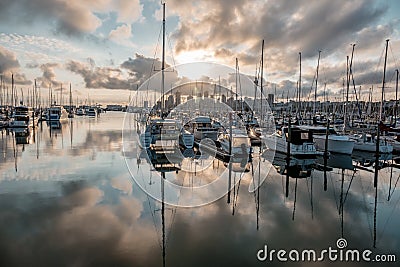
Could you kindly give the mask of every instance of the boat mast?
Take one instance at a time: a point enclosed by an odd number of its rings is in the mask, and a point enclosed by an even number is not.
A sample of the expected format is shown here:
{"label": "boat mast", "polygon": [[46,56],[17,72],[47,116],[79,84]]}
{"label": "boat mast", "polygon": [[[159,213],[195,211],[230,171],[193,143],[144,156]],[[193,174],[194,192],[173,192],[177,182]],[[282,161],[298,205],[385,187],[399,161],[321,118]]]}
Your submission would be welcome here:
{"label": "boat mast", "polygon": [[166,243],[165,228],[165,190],[164,186],[165,178],[165,172],[162,171],[161,174],[161,193],[162,199],[161,203],[162,207],[161,209],[162,225],[162,257],[163,267],[167,266],[166,265],[166,246],[165,241]]}
{"label": "boat mast", "polygon": [[384,97],[385,81],[386,71],[387,59],[388,47],[389,39],[387,39],[386,42],[386,46],[385,57],[384,66],[383,79],[382,83],[381,98],[380,108],[379,117],[379,122],[381,122],[382,118],[383,105]]}
{"label": "boat mast", "polygon": [[256,69],[254,81],[254,98],[252,112],[252,121],[254,118],[254,114],[256,105],[257,95],[257,89],[258,83],[257,74],[258,76],[257,71],[257,63],[256,65]]}
{"label": "boat mast", "polygon": [[319,71],[319,67],[320,57],[321,51],[319,51],[318,56],[317,68],[316,73],[316,81],[315,85],[314,100],[314,109],[313,111],[315,117],[316,114],[316,110],[317,94],[318,81]]}
{"label": "boat mast", "polygon": [[11,80],[12,79],[11,94],[11,105],[14,106],[15,106],[14,99],[14,77],[12,72]]}
{"label": "boat mast", "polygon": [[350,84],[349,79],[349,56],[347,56],[346,73],[346,86],[347,84],[346,91],[346,98],[344,108],[344,129],[342,130],[346,131],[347,126],[347,109],[349,97],[349,88]]}
{"label": "boat mast", "polygon": [[380,125],[382,121],[382,116],[383,104],[384,96],[385,80],[386,72],[387,56],[389,40],[388,38],[386,41],[386,47],[384,64],[383,77],[382,82],[381,99],[379,116],[379,120],[377,124],[377,134],[376,145],[375,158],[376,156],[375,163],[374,183],[374,187],[377,188],[378,184],[378,170],[379,156],[380,148],[379,150],[380,144]]}
{"label": "boat mast", "polygon": [[261,58],[261,64],[260,69],[261,67],[260,82],[260,88],[261,92],[260,103],[260,108],[261,122],[263,125],[263,105],[262,107],[263,99],[263,67],[264,49],[264,38],[262,41]]}
{"label": "boat mast", "polygon": [[0,74],[0,95],[1,102],[0,104],[2,109],[3,107],[3,76],[4,75]]}
{"label": "boat mast", "polygon": [[70,85],[70,89],[69,87],[70,91],[70,97],[69,110],[69,114],[71,114],[72,108],[72,95],[71,82]]}
{"label": "boat mast", "polygon": [[164,118],[164,104],[165,106],[164,92],[165,88],[164,87],[165,78],[164,74],[165,64],[165,3],[166,2],[162,3],[163,7],[163,15],[162,30],[163,34],[162,43],[162,55],[161,74],[161,92],[162,96],[161,111],[161,118]]}
{"label": "boat mast", "polygon": [[396,123],[397,119],[397,115],[398,103],[398,83],[399,75],[399,71],[400,70],[396,69],[396,89],[395,100],[395,104],[394,119],[395,119],[394,123],[394,127],[396,127],[397,121]]}
{"label": "boat mast", "polygon": [[298,119],[299,119],[301,112],[301,52],[299,52],[299,75],[298,92]]}
{"label": "boat mast", "polygon": [[236,58],[236,62],[235,69],[236,67],[235,73],[236,71],[235,75],[236,73],[235,78],[235,88],[236,86],[235,91],[236,89],[235,98],[235,110],[237,113],[237,105],[238,97],[237,99],[238,95],[238,58]]}

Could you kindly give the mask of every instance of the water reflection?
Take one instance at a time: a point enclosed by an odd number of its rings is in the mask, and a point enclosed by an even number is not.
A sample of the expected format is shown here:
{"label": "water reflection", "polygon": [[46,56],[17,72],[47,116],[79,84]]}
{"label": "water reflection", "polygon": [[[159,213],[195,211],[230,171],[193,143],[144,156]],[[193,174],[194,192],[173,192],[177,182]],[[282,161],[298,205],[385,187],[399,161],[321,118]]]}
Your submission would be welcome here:
{"label": "water reflection", "polygon": [[[134,141],[123,154],[121,129],[123,114],[110,112],[94,119],[81,117],[73,119],[54,131],[44,122],[27,136],[19,136],[14,132],[1,131],[0,186],[0,247],[2,254],[0,261],[2,266],[211,266],[259,266],[264,264],[257,261],[256,252],[266,244],[272,249],[312,248],[321,249],[333,246],[339,237],[345,237],[351,248],[370,249],[377,253],[397,253],[399,258],[400,234],[397,230],[400,220],[399,208],[400,196],[398,189],[400,173],[397,158],[379,158],[377,162],[365,156],[351,158],[333,154],[325,161],[323,157],[315,159],[297,159],[275,158],[266,180],[259,186],[265,173],[261,163],[269,157],[264,156],[267,151],[255,151],[250,162],[237,161],[230,164],[193,151],[180,151],[172,157],[140,149]],[[231,189],[222,199],[200,208],[176,208],[151,198],[132,182],[123,157],[135,163],[132,172],[145,180],[147,186],[162,196],[167,182],[195,187],[208,184],[224,171],[228,171],[224,186]],[[374,187],[375,168],[378,174],[377,187]],[[353,262],[352,266],[363,266],[363,262]],[[24,137],[28,142],[17,141],[17,137]],[[227,185],[230,172],[232,185]],[[271,266],[284,264],[272,261]]]}

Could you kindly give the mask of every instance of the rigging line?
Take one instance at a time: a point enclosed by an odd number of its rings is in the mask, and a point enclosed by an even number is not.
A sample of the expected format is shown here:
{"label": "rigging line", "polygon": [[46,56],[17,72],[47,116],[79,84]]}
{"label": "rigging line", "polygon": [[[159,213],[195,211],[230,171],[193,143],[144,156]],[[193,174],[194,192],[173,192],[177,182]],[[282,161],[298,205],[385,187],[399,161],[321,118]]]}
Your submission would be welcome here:
{"label": "rigging line", "polygon": [[[154,70],[155,60],[156,62],[157,49],[159,45],[161,37],[162,31],[162,27],[160,27],[160,30],[157,43],[154,53],[153,58],[152,64],[150,70],[149,78],[148,78],[149,80],[152,76],[153,70]],[[151,82],[147,82],[146,93],[147,91],[146,100],[149,101],[148,96],[148,91],[150,83]]]}
{"label": "rigging line", "polygon": [[171,221],[169,227],[168,233],[167,234],[166,243],[167,245],[169,241],[172,234],[171,235],[172,231],[172,226],[174,222],[176,213],[176,208],[172,208],[172,216]]}
{"label": "rigging line", "polygon": [[[387,80],[389,81],[385,82],[385,84],[389,84],[389,83],[393,82],[394,79],[396,75],[396,71],[395,70],[392,74],[391,78]],[[385,86],[385,88],[389,88],[391,87]]]}
{"label": "rigging line", "polygon": [[242,178],[243,177],[239,178],[239,180],[237,188],[237,193],[234,199],[234,201],[233,212],[236,208],[239,194],[240,185]]}
{"label": "rigging line", "polygon": [[375,68],[375,72],[377,72],[380,67],[383,57],[384,59],[385,47],[383,47],[380,57],[379,61]]}
{"label": "rigging line", "polygon": [[[151,212],[153,223],[155,230],[156,230],[157,240],[160,247],[161,249],[162,247],[160,236],[161,235],[159,231],[158,230],[155,219],[155,209],[154,211],[151,205],[150,198],[148,194],[146,194],[148,204],[150,212]],[[145,185],[144,176],[145,175],[141,175],[144,186]],[[150,169],[150,174],[151,176],[151,172],[152,173]]]}
{"label": "rigging line", "polygon": [[367,205],[366,200],[365,192],[361,177],[361,175],[358,176],[360,183],[360,185],[363,199],[364,207],[364,211],[365,209],[368,225],[370,236],[370,238],[373,239],[373,235],[372,224],[370,218],[368,216],[368,211],[369,209]]}
{"label": "rigging line", "polygon": [[241,80],[240,75],[241,77],[240,73],[239,66],[238,64],[238,75],[239,89],[240,95],[241,93],[240,99],[242,100],[241,102],[241,106],[243,109],[243,97],[241,84]]}
{"label": "rigging line", "polygon": [[389,47],[391,52],[391,54],[393,58],[393,60],[395,64],[396,69],[399,69],[399,65],[395,57],[394,58],[394,54],[392,49],[392,45],[393,44],[389,43]]}
{"label": "rigging line", "polygon": [[294,196],[294,200],[292,218],[293,222],[295,219],[296,204],[297,200],[297,191],[298,183],[298,179],[296,176],[295,187],[294,192],[295,190]]}
{"label": "rigging line", "polygon": [[382,236],[386,229],[387,225],[389,221],[393,215],[397,207],[400,202],[400,196],[399,198],[395,204],[391,212],[387,218],[385,222],[381,232],[380,231],[379,235]]}
{"label": "rigging line", "polygon": [[332,177],[330,174],[329,176],[333,190],[332,189],[334,197],[336,206],[339,211],[339,207],[337,199],[335,187],[333,183]]}
{"label": "rigging line", "polygon": [[232,208],[233,214],[231,215],[234,215],[234,205],[235,207],[234,203],[236,194],[236,172],[233,177],[233,186],[234,184],[233,189],[233,195]]}
{"label": "rigging line", "polygon": [[316,71],[314,74],[313,80],[311,84],[310,91],[309,90],[308,98],[310,98],[310,96],[313,92],[314,85],[316,78]]}
{"label": "rigging line", "polygon": [[[166,242],[167,244],[169,240],[171,235],[172,230],[172,226],[175,220],[176,214],[176,207],[174,208],[172,208],[172,218],[169,226],[169,230],[167,234],[168,235],[167,238]],[[186,177],[186,175],[184,179],[182,179],[181,187],[181,189],[183,185]],[[179,193],[178,198],[177,204],[179,204],[180,199],[180,195]]]}
{"label": "rigging line", "polygon": [[253,187],[253,191],[254,199],[256,206],[256,210],[257,208],[257,203],[256,190],[254,175],[255,174],[254,171],[254,166],[252,162],[251,167],[252,174],[253,180],[252,178]]}
{"label": "rigging line", "polygon": [[160,233],[157,227],[155,219],[155,211],[153,214],[153,209],[151,205],[149,196],[146,193],[146,195],[148,202],[149,207],[152,217],[154,227],[156,231],[157,240],[160,247],[161,249],[162,247],[160,236]]}
{"label": "rigging line", "polygon": [[[310,200],[311,214],[312,220],[313,218],[313,205],[312,190],[312,186],[313,178],[311,173],[311,175],[308,179],[307,177],[306,180],[307,189],[309,196]],[[308,180],[310,180],[310,186],[309,188]],[[311,186],[311,190],[310,188]]]}
{"label": "rigging line", "polygon": [[399,183],[400,176],[400,174],[397,179],[393,189],[391,193],[390,191],[390,196],[388,200],[388,202],[391,198],[397,186],[398,181]]}
{"label": "rigging line", "polygon": [[167,36],[168,44],[171,54],[171,56],[173,63],[174,68],[176,65],[175,58],[174,60],[174,55],[172,47],[171,40],[169,37],[170,36]]}
{"label": "rigging line", "polygon": [[343,206],[346,201],[350,188],[355,175],[355,171],[354,171],[351,178],[348,188],[346,192],[345,197],[343,201]]}
{"label": "rigging line", "polygon": [[284,176],[283,175],[279,175],[281,176],[281,181],[282,191],[283,197],[285,194],[285,185]]}

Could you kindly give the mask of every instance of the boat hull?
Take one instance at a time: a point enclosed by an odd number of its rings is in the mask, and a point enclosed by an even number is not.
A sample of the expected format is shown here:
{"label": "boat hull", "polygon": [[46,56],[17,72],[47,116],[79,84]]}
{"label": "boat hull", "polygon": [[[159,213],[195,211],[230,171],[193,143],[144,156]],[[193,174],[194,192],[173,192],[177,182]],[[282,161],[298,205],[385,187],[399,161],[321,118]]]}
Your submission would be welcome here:
{"label": "boat hull", "polygon": [[[347,139],[343,138],[339,139],[333,138],[332,136],[328,136],[328,152],[338,153],[343,154],[351,155],[353,151],[355,142],[352,140]],[[318,150],[323,151],[325,150],[325,146],[326,138],[325,136],[314,136],[315,145],[317,149]]]}
{"label": "boat hull", "polygon": [[180,145],[184,147],[185,148],[189,149],[193,148],[194,144],[194,135],[190,133],[181,133],[180,138],[179,136],[179,141]]}
{"label": "boat hull", "polygon": [[195,130],[194,132],[194,136],[196,140],[202,140],[208,138],[214,141],[216,141],[218,137],[218,131],[214,130]]}
{"label": "boat hull", "polygon": [[[376,152],[376,145],[375,143],[371,143],[355,142],[354,149],[355,150],[370,152]],[[379,153],[392,153],[393,151],[393,146],[389,144],[381,144],[379,147]]]}
{"label": "boat hull", "polygon": [[[300,145],[290,144],[291,145],[290,150],[290,154],[291,156],[300,157],[314,157],[323,153],[321,152],[316,150],[316,149],[313,143],[305,143]],[[263,136],[262,139],[263,143],[268,149],[273,150],[280,153],[287,154],[287,145],[288,143],[282,138],[281,138],[274,136]]]}

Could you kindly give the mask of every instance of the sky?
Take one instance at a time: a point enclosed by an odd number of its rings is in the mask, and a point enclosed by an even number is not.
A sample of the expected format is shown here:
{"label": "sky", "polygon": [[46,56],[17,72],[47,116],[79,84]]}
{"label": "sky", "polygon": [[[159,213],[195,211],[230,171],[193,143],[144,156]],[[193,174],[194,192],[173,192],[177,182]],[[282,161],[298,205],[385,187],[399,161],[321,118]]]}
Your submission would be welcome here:
{"label": "sky", "polygon": [[[356,91],[361,93],[361,100],[368,99],[368,92],[373,86],[374,100],[379,100],[378,93],[382,85],[385,40],[390,39],[389,43],[385,95],[386,99],[393,98],[395,87],[395,70],[399,68],[400,46],[399,34],[400,24],[400,2],[395,0],[356,0],[344,1],[318,0],[296,1],[284,0],[278,1],[256,0],[166,0],[166,60],[168,66],[198,62],[210,62],[227,66],[234,72],[236,57],[241,73],[253,79],[260,62],[261,54],[261,41],[265,40],[264,65],[265,92],[277,93],[276,98],[280,99],[293,98],[299,78],[299,51],[301,55],[302,76],[301,81],[304,100],[314,99],[315,78],[319,50],[321,54],[319,65],[318,88],[317,96],[320,101],[325,90],[330,100],[342,100],[343,80],[346,76],[346,57],[352,54],[352,44],[356,44],[352,69]],[[49,87],[60,95],[61,84],[65,89],[71,84],[73,97],[81,103],[88,101],[103,103],[127,103],[132,90],[144,83],[160,65],[162,12],[161,2],[156,0],[1,0],[0,5],[0,71],[6,87],[10,85],[12,72],[17,88],[26,92],[35,82],[45,96]],[[67,97],[68,91],[63,90],[63,98]],[[178,72],[177,79],[185,79]],[[202,78],[207,78],[207,71]]]}

